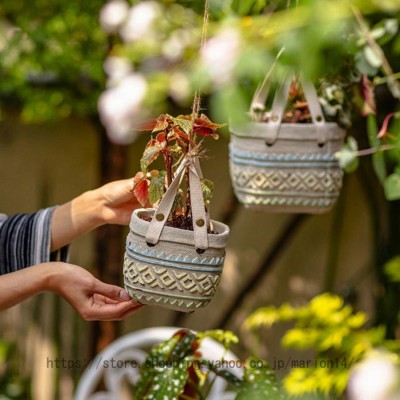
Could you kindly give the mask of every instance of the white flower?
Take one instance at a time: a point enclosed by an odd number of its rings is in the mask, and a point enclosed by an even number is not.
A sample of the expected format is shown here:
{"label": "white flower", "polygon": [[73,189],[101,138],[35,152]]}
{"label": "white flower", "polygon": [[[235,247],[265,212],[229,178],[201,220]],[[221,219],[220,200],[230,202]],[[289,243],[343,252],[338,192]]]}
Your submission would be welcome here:
{"label": "white flower", "polygon": [[123,0],[111,0],[103,6],[100,12],[100,21],[101,25],[106,32],[112,33],[117,31],[127,17],[129,9],[128,4]]}
{"label": "white flower", "polygon": [[389,355],[383,352],[373,352],[363,361],[352,369],[349,382],[349,395],[351,400],[393,400],[398,399],[399,394],[395,393],[396,387],[400,380],[399,370],[398,369]]}
{"label": "white flower", "polygon": [[214,83],[218,86],[227,83],[231,79],[234,66],[238,56],[240,47],[240,37],[237,31],[231,28],[224,28],[218,35],[206,42],[201,51],[201,59],[204,65],[207,69]]}
{"label": "white flower", "polygon": [[139,124],[142,117],[141,105],[146,94],[147,90],[147,84],[145,78],[139,74],[130,74],[122,79],[117,86],[108,89],[99,97],[98,107],[101,119],[107,130],[107,132],[111,140],[120,144],[127,144],[131,142],[135,139],[136,135],[135,127]]}
{"label": "white flower", "polygon": [[115,86],[119,81],[127,76],[133,72],[132,66],[130,62],[126,59],[121,57],[114,56],[110,56],[105,60],[104,65],[104,69],[109,78],[108,84],[111,86]]}
{"label": "white flower", "polygon": [[121,35],[123,40],[127,42],[131,42],[140,39],[149,34],[152,27],[153,22],[156,18],[156,17],[161,15],[161,10],[159,4],[153,1],[148,1],[139,3],[131,8],[129,12],[128,17],[125,23],[120,30]]}
{"label": "white flower", "polygon": [[165,58],[173,62],[181,58],[183,53],[186,48],[196,42],[196,38],[192,33],[187,31],[183,29],[179,29],[172,32],[168,39],[163,43],[162,48],[162,52]]}
{"label": "white flower", "polygon": [[165,58],[166,58],[171,61],[176,61],[180,59],[183,53],[185,46],[185,45],[178,35],[171,35],[163,44],[162,48],[162,52]]}

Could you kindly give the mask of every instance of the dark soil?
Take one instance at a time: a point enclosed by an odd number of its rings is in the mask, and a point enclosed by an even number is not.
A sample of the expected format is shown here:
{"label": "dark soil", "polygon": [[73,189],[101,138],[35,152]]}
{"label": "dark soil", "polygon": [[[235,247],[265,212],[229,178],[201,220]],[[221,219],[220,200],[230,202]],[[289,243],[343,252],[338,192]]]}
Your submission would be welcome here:
{"label": "dark soil", "polygon": [[[168,219],[165,225],[169,227],[172,227],[185,230],[193,231],[193,227],[192,218],[190,217],[186,218],[182,215],[179,215],[172,220],[172,218]],[[139,214],[139,218],[146,221],[150,222],[152,219],[152,217],[144,214]],[[216,232],[212,230],[212,232],[208,227],[207,232],[207,233],[212,234],[216,234]]]}

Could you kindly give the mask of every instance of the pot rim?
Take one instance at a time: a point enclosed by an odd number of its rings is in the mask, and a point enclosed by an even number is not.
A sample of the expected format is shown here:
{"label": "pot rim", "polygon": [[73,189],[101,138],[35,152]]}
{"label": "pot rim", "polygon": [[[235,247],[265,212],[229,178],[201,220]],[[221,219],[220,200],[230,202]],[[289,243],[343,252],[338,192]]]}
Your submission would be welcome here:
{"label": "pot rim", "polygon": [[[160,241],[167,242],[188,244],[194,246],[194,232],[189,230],[166,226],[164,226],[160,237]],[[157,209],[151,208],[141,208],[135,210],[132,214],[130,225],[129,224],[131,233],[144,237],[149,229],[150,222],[144,220],[139,217],[140,212],[151,217]],[[209,248],[225,248],[228,240],[230,230],[228,226],[218,221],[210,220],[213,225],[213,229],[218,233],[214,234],[208,233]]]}
{"label": "pot rim", "polygon": [[[313,123],[281,123],[279,129],[277,140],[295,140],[302,141],[306,140],[317,141],[316,131],[317,125]],[[262,122],[254,122],[250,121],[250,122],[236,124],[232,122],[229,127],[232,136],[240,138],[257,139],[267,139],[268,127],[268,123]],[[326,132],[327,140],[343,140],[346,134],[346,130],[340,126],[335,122],[325,122],[323,128]]]}

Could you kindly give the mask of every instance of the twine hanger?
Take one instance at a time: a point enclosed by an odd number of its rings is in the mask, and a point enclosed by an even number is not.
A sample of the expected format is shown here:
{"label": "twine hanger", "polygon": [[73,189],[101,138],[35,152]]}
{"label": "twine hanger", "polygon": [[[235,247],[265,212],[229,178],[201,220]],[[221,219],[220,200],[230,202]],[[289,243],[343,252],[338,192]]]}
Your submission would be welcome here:
{"label": "twine hanger", "polygon": [[[192,151],[192,142],[194,145],[194,123],[199,113],[201,102],[200,89],[195,91],[192,108],[192,128],[189,135],[189,139],[188,152],[183,159],[169,187],[160,202],[149,225],[145,238],[148,245],[153,246],[159,242],[165,224],[173,206],[178,188],[184,175],[186,175],[188,180],[188,185],[187,192],[191,199],[193,228],[194,234],[194,245],[198,254],[202,254],[209,247],[207,229],[209,222],[208,211],[205,206],[201,183],[202,174],[197,155]],[[203,47],[206,39],[209,13],[209,2],[206,0],[205,4],[200,49]]]}
{"label": "twine hanger", "polygon": [[[209,0],[205,0],[203,19],[202,31],[200,45],[200,50],[203,48],[206,41],[207,35],[208,24],[209,16]],[[195,92],[192,107],[192,122],[194,127],[194,122],[199,113],[201,105],[201,98],[200,91],[198,88]],[[193,129],[190,134],[189,149],[194,138],[193,135]]]}

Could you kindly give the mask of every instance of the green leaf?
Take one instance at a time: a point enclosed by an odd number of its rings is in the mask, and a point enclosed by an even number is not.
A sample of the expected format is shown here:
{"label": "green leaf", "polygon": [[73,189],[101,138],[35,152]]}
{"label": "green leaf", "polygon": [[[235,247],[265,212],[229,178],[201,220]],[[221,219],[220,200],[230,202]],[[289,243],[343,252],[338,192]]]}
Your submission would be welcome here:
{"label": "green leaf", "polygon": [[159,400],[176,400],[183,391],[189,375],[187,368],[191,359],[172,359],[171,354],[177,345],[181,340],[183,331],[178,331],[171,339],[167,340],[152,348],[148,354],[145,361],[141,367],[140,378],[136,386],[135,398],[146,400],[154,399]]}
{"label": "green leaf", "polygon": [[158,368],[154,368],[146,371],[141,371],[141,381],[138,383],[135,398],[146,400],[176,400],[183,393],[189,374],[187,367],[191,360],[184,360],[172,362],[165,361],[164,365],[161,361]]}
{"label": "green leaf", "polygon": [[238,337],[232,332],[231,331],[227,331],[220,329],[216,329],[218,330],[212,330],[203,332],[199,332],[198,331],[197,336],[201,341],[205,338],[211,338],[219,342],[227,349],[232,345],[230,344],[237,344],[239,341]]}
{"label": "green leaf", "polygon": [[384,267],[385,274],[394,282],[400,282],[400,256],[397,256],[386,263]]}
{"label": "green leaf", "polygon": [[169,122],[171,117],[167,114],[162,114],[157,118],[156,123],[153,129],[153,133],[161,132],[165,130],[169,127]]}
{"label": "green leaf", "polygon": [[346,171],[348,173],[354,172],[358,167],[359,163],[357,152],[351,150],[347,148],[343,148],[340,152],[336,153],[335,156],[338,159],[340,167]]}
{"label": "green leaf", "polygon": [[232,3],[232,7],[234,11],[241,15],[245,15],[249,13],[255,1],[253,0],[233,0]]}
{"label": "green leaf", "polygon": [[369,76],[375,76],[378,72],[379,69],[375,67],[371,66],[371,65],[366,58],[364,51],[359,51],[355,56],[356,66],[359,71],[363,74],[365,74]]}
{"label": "green leaf", "polygon": [[385,44],[389,41],[396,36],[399,26],[398,20],[394,18],[387,18],[389,19],[384,19],[380,21],[375,25],[373,27],[370,33],[371,35],[379,44],[381,46]]}
{"label": "green leaf", "polygon": [[213,196],[214,187],[214,183],[210,180],[206,179],[202,179],[201,181],[201,185],[203,194],[204,200],[206,206],[209,206]]}
{"label": "green leaf", "polygon": [[373,48],[369,46],[365,46],[364,49],[364,56],[366,60],[369,64],[371,66],[374,68],[379,68],[382,66],[383,62],[382,58],[380,56]]}
{"label": "green leaf", "polygon": [[187,135],[189,135],[191,131],[193,126],[192,121],[191,119],[187,119],[176,117],[178,118],[173,118],[173,120],[174,124],[178,125]]}
{"label": "green leaf", "polygon": [[145,149],[144,153],[140,161],[141,169],[143,173],[146,173],[148,166],[157,159],[161,151],[165,146],[165,143],[161,143],[153,139],[148,143],[148,144]]}
{"label": "green leaf", "polygon": [[266,307],[262,307],[258,309],[247,317],[245,321],[244,327],[247,329],[254,329],[258,328],[262,326],[270,327],[276,322],[280,321],[280,315],[279,311],[276,307],[272,306],[268,306]]}
{"label": "green leaf", "polygon": [[246,360],[243,381],[235,398],[235,400],[263,400],[267,399],[272,400],[284,399],[285,398],[278,384],[274,373],[269,365],[265,361],[253,357]]}
{"label": "green leaf", "polygon": [[266,6],[270,1],[271,0],[233,0],[232,5],[232,9],[239,14],[243,16],[246,15],[253,14],[257,14],[261,12]]}
{"label": "green leaf", "polygon": [[348,137],[347,142],[349,149],[355,152],[359,151],[358,150],[358,144],[356,140],[352,137]]}
{"label": "green leaf", "polygon": [[175,197],[174,202],[172,208],[172,213],[175,213],[178,207],[184,208],[183,207],[185,201],[184,194],[182,190],[183,189],[179,189]]}
{"label": "green leaf", "polygon": [[162,197],[164,193],[165,185],[165,181],[166,171],[161,171],[157,174],[159,175],[152,176],[149,187],[149,194],[148,198],[149,202],[153,205],[159,201]]}
{"label": "green leaf", "polygon": [[358,146],[357,141],[351,136],[347,138],[347,142],[340,151],[335,154],[335,156],[339,162],[339,166],[347,172],[349,173],[355,171],[357,168],[359,163],[358,156]]}
{"label": "green leaf", "polygon": [[[374,170],[376,174],[382,185],[383,185],[385,180],[387,176],[386,163],[385,165],[384,153],[378,151],[372,155],[372,161]],[[377,148],[380,146],[381,142],[378,136],[378,128],[376,119],[375,115],[370,114],[367,118],[367,130],[369,142],[370,146]]]}
{"label": "green leaf", "polygon": [[229,361],[225,362],[222,360],[219,362],[212,361],[205,359],[201,358],[197,360],[199,365],[206,367],[210,371],[214,372],[218,376],[222,377],[224,379],[230,384],[239,388],[242,383],[242,381],[235,375],[224,367],[224,364],[229,366]]}
{"label": "green leaf", "polygon": [[193,349],[198,347],[198,344],[194,345],[197,340],[196,335],[191,332],[187,330],[182,330],[178,332],[177,331],[176,335],[180,335],[180,339],[171,352],[171,358],[174,360],[179,360],[183,359],[187,356],[192,352],[193,354]]}
{"label": "green leaf", "polygon": [[282,345],[287,348],[303,349],[312,348],[316,346],[319,342],[320,337],[320,333],[317,329],[313,328],[292,328],[286,332],[282,338]]}
{"label": "green leaf", "polygon": [[391,201],[392,200],[396,200],[400,199],[400,175],[399,173],[395,173],[390,175],[385,179],[384,184],[384,188],[386,199]]}

